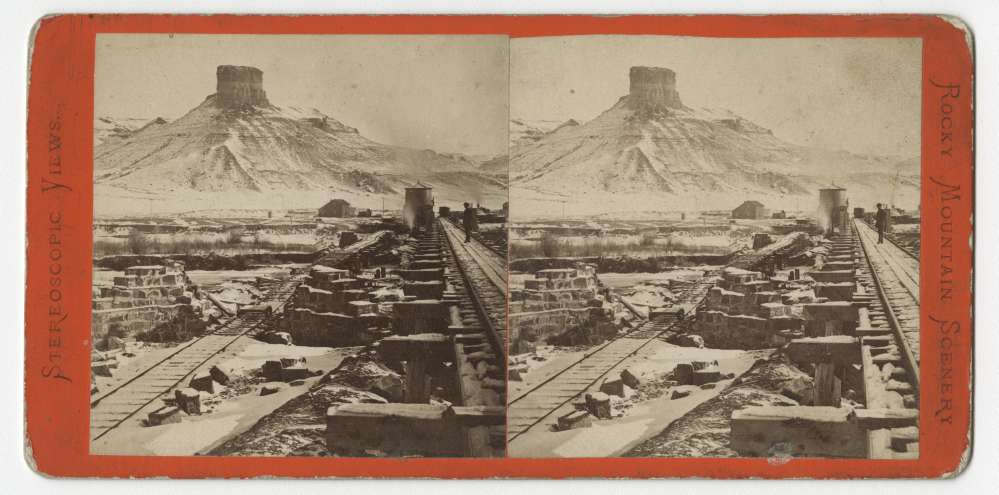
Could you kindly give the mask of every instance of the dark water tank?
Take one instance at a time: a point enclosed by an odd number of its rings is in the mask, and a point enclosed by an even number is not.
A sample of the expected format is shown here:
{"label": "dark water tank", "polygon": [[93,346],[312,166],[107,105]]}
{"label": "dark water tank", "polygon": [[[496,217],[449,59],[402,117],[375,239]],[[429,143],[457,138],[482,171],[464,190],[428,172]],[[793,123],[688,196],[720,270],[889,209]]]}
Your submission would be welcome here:
{"label": "dark water tank", "polygon": [[432,188],[418,183],[416,186],[405,189],[405,202],[403,212],[403,219],[408,228],[412,230],[418,226],[427,226],[432,220],[432,218],[425,218],[428,208],[432,217],[434,202]]}

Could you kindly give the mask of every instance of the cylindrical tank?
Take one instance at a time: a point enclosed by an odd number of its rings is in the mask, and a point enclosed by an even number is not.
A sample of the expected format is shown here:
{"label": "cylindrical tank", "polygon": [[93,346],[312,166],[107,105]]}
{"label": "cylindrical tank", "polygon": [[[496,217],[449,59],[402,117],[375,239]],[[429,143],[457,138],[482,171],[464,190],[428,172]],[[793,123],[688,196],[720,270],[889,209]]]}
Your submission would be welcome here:
{"label": "cylindrical tank", "polygon": [[818,215],[818,222],[820,227],[827,233],[831,233],[836,229],[843,229],[847,221],[845,214],[848,208],[848,200],[846,196],[846,190],[842,188],[834,187],[828,188],[820,189]]}
{"label": "cylindrical tank", "polygon": [[416,186],[405,189],[405,200],[403,212],[403,219],[409,229],[412,230],[419,226],[423,226],[433,219],[425,219],[420,217],[425,216],[428,207],[432,215],[434,203],[432,188],[418,183]]}

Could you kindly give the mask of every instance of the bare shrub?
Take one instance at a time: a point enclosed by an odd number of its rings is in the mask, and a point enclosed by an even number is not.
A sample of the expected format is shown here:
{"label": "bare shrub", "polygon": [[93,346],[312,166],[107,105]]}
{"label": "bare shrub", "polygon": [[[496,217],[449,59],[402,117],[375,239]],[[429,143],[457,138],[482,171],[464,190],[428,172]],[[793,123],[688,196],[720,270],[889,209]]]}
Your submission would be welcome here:
{"label": "bare shrub", "polygon": [[550,233],[546,232],[542,235],[541,242],[541,252],[544,257],[554,257],[558,256],[560,242],[556,236]]}
{"label": "bare shrub", "polygon": [[149,251],[152,244],[145,234],[133,228],[129,233],[126,244],[129,252],[133,254],[140,255],[145,254]]}
{"label": "bare shrub", "polygon": [[231,230],[227,232],[225,242],[226,245],[231,246],[239,245],[242,241],[242,232],[235,230]]}

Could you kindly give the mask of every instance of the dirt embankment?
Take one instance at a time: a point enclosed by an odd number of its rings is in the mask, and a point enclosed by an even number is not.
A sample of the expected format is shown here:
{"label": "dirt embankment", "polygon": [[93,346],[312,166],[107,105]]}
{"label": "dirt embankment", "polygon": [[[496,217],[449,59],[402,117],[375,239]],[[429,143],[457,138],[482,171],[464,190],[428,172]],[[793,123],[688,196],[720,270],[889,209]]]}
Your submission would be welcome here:
{"label": "dirt embankment", "polygon": [[725,265],[732,255],[676,255],[674,256],[638,257],[626,256],[604,257],[573,257],[551,258],[524,258],[511,261],[510,269],[517,272],[532,273],[544,269],[573,268],[578,263],[594,264],[598,273],[656,273],[689,266],[712,265]]}
{"label": "dirt embankment", "polygon": [[701,404],[671,424],[659,434],[643,442],[623,455],[627,457],[736,457],[737,453],[730,448],[730,419],[733,411],[751,406],[776,405],[787,406],[800,404],[788,396],[794,396],[791,390],[806,393],[812,378],[788,362],[785,356],[776,351],[769,358],[758,360],[751,368],[717,396]]}

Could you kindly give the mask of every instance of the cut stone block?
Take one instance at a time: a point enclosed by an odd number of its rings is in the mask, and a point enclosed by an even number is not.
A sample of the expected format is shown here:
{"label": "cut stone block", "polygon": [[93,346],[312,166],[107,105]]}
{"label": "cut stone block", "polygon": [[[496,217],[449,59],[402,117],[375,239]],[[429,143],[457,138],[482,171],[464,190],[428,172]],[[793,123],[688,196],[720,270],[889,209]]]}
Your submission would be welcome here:
{"label": "cut stone block", "polygon": [[608,395],[602,392],[597,392],[592,394],[586,394],[585,398],[587,409],[593,416],[599,419],[610,419],[612,416],[610,398]]}
{"label": "cut stone block", "polygon": [[713,383],[719,381],[721,377],[720,371],[715,367],[709,368],[694,371],[691,384],[693,385],[700,386],[709,383]]}
{"label": "cut stone block", "polygon": [[691,385],[693,382],[693,378],[694,368],[692,364],[688,363],[677,364],[673,372],[673,379],[680,385]]}
{"label": "cut stone block", "polygon": [[394,455],[436,455],[457,456],[462,453],[461,429],[457,427],[454,412],[447,406],[432,404],[371,404],[357,403],[328,408],[326,419],[326,436],[327,448],[332,452],[355,452],[378,451]]}
{"label": "cut stone block", "polygon": [[230,381],[230,377],[228,373],[217,366],[212,366],[209,372],[214,381],[222,385],[228,385]]}
{"label": "cut stone block", "polygon": [[795,401],[801,406],[813,405],[815,392],[814,381],[810,378],[800,376],[784,383],[781,389],[780,393],[785,396]]}
{"label": "cut stone block", "polygon": [[508,371],[508,377],[509,381],[523,381],[521,372],[521,368],[510,368]]}
{"label": "cut stone block", "polygon": [[865,457],[867,448],[867,438],[864,430],[851,420],[852,409],[820,406],[758,406],[732,411],[730,447],[741,455],[756,457],[770,457],[779,444],[785,452],[797,457]]}
{"label": "cut stone block", "polygon": [[198,390],[191,388],[183,388],[175,390],[175,405],[189,415],[197,414],[201,414],[201,407],[200,394]]}
{"label": "cut stone block", "polygon": [[284,357],[279,359],[282,367],[298,366],[307,364],[307,361],[305,357]]}
{"label": "cut stone block", "polygon": [[179,408],[171,406],[164,406],[148,414],[147,419],[147,425],[152,426],[157,426],[165,424],[178,423],[182,421],[181,412]]}
{"label": "cut stone block", "polygon": [[853,272],[856,268],[856,264],[852,261],[831,261],[827,260],[823,265],[822,271],[846,271]]}
{"label": "cut stone block", "polygon": [[633,374],[627,369],[620,372],[620,377],[623,383],[630,388],[635,389],[640,385],[640,380]]}
{"label": "cut stone block", "polygon": [[393,327],[398,335],[408,335],[422,333],[433,333],[438,332],[448,327],[449,312],[444,304],[437,300],[416,300],[408,302],[401,302],[393,304]]}
{"label": "cut stone block", "polygon": [[358,317],[367,314],[375,314],[378,310],[378,305],[372,302],[359,300],[354,301],[347,302],[347,312],[349,316]]}
{"label": "cut stone block", "polygon": [[295,366],[284,367],[281,372],[281,381],[288,382],[298,380],[302,380],[311,376],[312,376],[310,370],[304,366],[300,365],[293,365]]}
{"label": "cut stone block", "polygon": [[834,363],[840,366],[844,366],[861,363],[861,356],[859,342],[857,338],[845,335],[832,335],[834,336],[812,337],[794,339],[785,347],[785,352],[792,361],[803,363]]}
{"label": "cut stone block", "polygon": [[267,381],[280,381],[281,379],[283,366],[281,360],[269,360],[264,363],[262,367],[262,374]]}
{"label": "cut stone block", "polygon": [[504,426],[506,423],[506,408],[503,406],[452,406],[454,417],[458,424],[464,427],[495,426]]}
{"label": "cut stone block", "polygon": [[810,277],[817,282],[831,283],[852,282],[855,276],[854,270],[824,270],[822,271],[813,271],[809,273]]}
{"label": "cut stone block", "polygon": [[919,412],[917,409],[866,409],[862,408],[853,410],[858,422],[862,428],[870,430],[881,429],[901,428],[911,426],[918,426]]}
{"label": "cut stone block", "polygon": [[700,335],[684,334],[679,334],[673,341],[674,344],[683,347],[704,348],[705,344],[703,339]]}
{"label": "cut stone block", "polygon": [[558,418],[557,423],[558,430],[563,431],[578,428],[590,427],[592,424],[592,416],[586,411],[575,410]]}
{"label": "cut stone block", "polygon": [[856,288],[855,282],[835,282],[833,283],[817,283],[812,287],[817,297],[825,298],[831,301],[852,301]]}
{"label": "cut stone block", "polygon": [[439,260],[415,260],[410,263],[409,268],[413,270],[436,269],[442,269],[444,266],[443,261]]}
{"label": "cut stone block", "polygon": [[288,385],[278,382],[270,382],[264,384],[261,386],[260,395],[263,396],[274,394],[279,392]]}
{"label": "cut stone block", "polygon": [[443,280],[444,274],[444,270],[440,268],[435,269],[399,270],[396,272],[404,281],[428,281]]}
{"label": "cut stone block", "polygon": [[387,337],[378,342],[378,353],[387,360],[394,361],[407,361],[414,357],[419,357],[429,361],[439,362],[453,359],[453,347],[448,337],[440,333],[420,333],[411,335],[399,335]]}
{"label": "cut stone block", "polygon": [[891,430],[891,443],[892,449],[899,451],[907,451],[909,444],[918,443],[919,439],[919,429],[915,426],[908,426],[910,427],[895,428]]}
{"label": "cut stone block", "polygon": [[271,344],[288,345],[293,345],[293,340],[291,334],[286,332],[268,332],[259,337],[263,342]]}
{"label": "cut stone block", "polygon": [[108,377],[112,377],[112,369],[113,367],[111,361],[105,360],[106,361],[92,362],[91,367],[92,373],[97,376]]}
{"label": "cut stone block", "polygon": [[615,395],[619,397],[624,397],[624,383],[620,378],[608,377],[602,383],[600,387],[600,391],[609,395]]}
{"label": "cut stone block", "polygon": [[438,300],[443,297],[444,289],[444,282],[441,280],[431,280],[433,281],[410,282],[404,283],[402,287],[404,294],[408,296],[414,296],[418,299],[425,300]]}
{"label": "cut stone block", "polygon": [[215,394],[215,382],[211,374],[208,372],[203,371],[196,374],[190,381],[190,387],[196,390],[206,392],[210,394]]}
{"label": "cut stone block", "polygon": [[673,390],[670,396],[670,399],[673,400],[684,398],[690,395],[690,390],[684,390],[676,389],[678,390]]}

